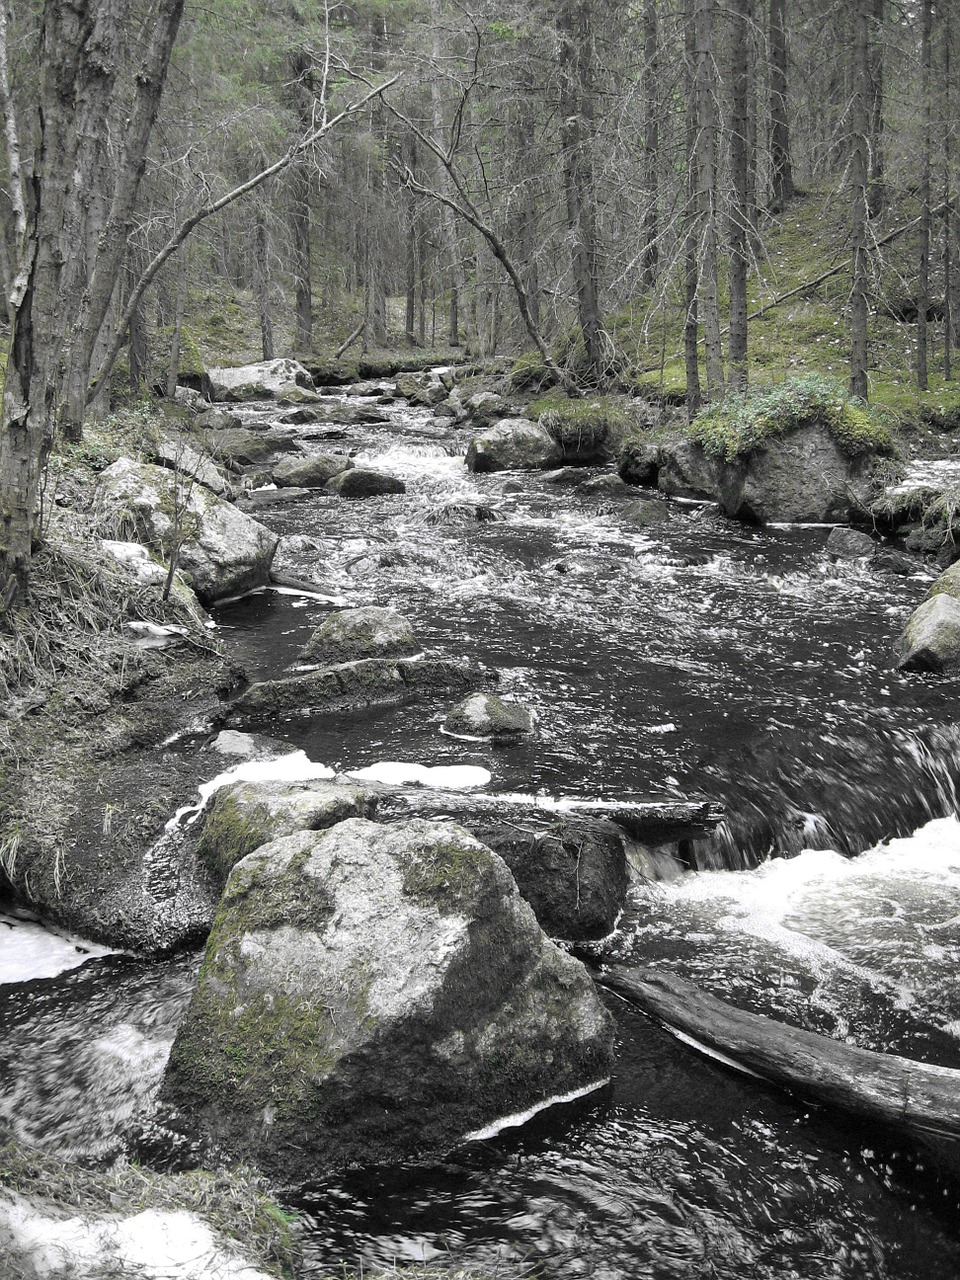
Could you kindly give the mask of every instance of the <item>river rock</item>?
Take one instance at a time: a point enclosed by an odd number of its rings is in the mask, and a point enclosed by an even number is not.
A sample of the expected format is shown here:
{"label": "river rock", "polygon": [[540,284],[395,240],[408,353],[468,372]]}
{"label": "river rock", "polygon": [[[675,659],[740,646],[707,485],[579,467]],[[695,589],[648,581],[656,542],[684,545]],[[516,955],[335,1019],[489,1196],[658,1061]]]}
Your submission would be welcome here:
{"label": "river rock", "polygon": [[328,828],[349,817],[373,817],[377,799],[361,786],[318,780],[300,782],[242,781],[218,788],[206,812],[197,852],[201,862],[222,887],[233,866],[249,853],[272,840],[301,831]]}
{"label": "river rock", "polygon": [[285,358],[232,368],[209,369],[213,400],[235,402],[260,399],[279,399],[283,394],[296,388],[314,389],[313,379],[305,367],[293,359]]}
{"label": "river rock", "polygon": [[926,599],[912,614],[901,637],[899,669],[911,671],[926,671],[940,674],[953,672],[960,669],[960,600],[945,592],[939,592]]}
{"label": "river rock", "polygon": [[280,487],[293,487],[320,488],[326,485],[332,478],[353,467],[351,459],[343,454],[331,454],[319,453],[304,457],[288,457],[283,459],[273,468],[272,475],[273,481]]}
{"label": "river rock", "polygon": [[415,658],[372,658],[343,663],[287,677],[251,684],[231,705],[228,718],[232,727],[261,722],[266,718],[285,713],[308,715],[320,711],[356,711],[372,706],[400,705],[423,697],[476,688],[492,682],[496,677],[495,673],[461,659]]}
{"label": "river rock", "polygon": [[830,531],[826,545],[826,553],[838,560],[861,560],[873,558],[878,549],[877,543],[868,535],[853,529],[837,527]]}
{"label": "river rock", "polygon": [[326,486],[328,490],[345,499],[360,499],[395,494],[402,494],[406,492],[406,484],[398,478],[375,470],[359,467],[352,467],[331,479]]}
{"label": "river rock", "polygon": [[745,457],[728,462],[708,454],[692,439],[666,446],[658,477],[659,488],[671,495],[716,497],[726,516],[753,523],[784,522],[826,523],[851,520],[868,509],[871,499],[871,477],[878,457],[873,451],[852,458],[841,450],[825,425],[810,422],[781,437],[766,442]]}
{"label": "river rock", "polygon": [[617,474],[607,474],[589,478],[582,483],[580,491],[586,494],[594,494],[613,495],[629,493],[630,487]]}
{"label": "river rock", "polygon": [[462,701],[449,712],[444,727],[448,733],[476,738],[511,739],[532,732],[534,725],[534,715],[526,708],[506,702],[495,695],[478,691]]}
{"label": "river rock", "polygon": [[938,595],[946,595],[960,601],[960,564],[954,564],[947,568],[933,583],[928,593],[928,599]]}
{"label": "river rock", "polygon": [[617,460],[617,472],[625,482],[635,486],[656,487],[664,455],[663,445],[659,443],[635,442],[624,447]]}
{"label": "river rock", "polygon": [[269,582],[270,565],[280,538],[265,527],[205,489],[163,468],[121,457],[101,474],[97,494],[102,510],[117,513],[127,526],[132,526],[144,543],[165,559],[169,555],[172,541],[177,537],[176,520],[184,537],[179,554],[179,567],[204,605],[224,596],[238,594]]}
{"label": "river rock", "polygon": [[205,431],[235,429],[244,426],[240,415],[218,407],[208,407],[194,417],[191,424],[194,430]]}
{"label": "river rock", "polygon": [[669,503],[654,499],[636,499],[622,508],[621,515],[624,519],[641,528],[648,528],[669,523],[671,519],[671,513]]}
{"label": "river rock", "polygon": [[397,375],[396,384],[398,392],[413,404],[431,408],[437,406],[448,397],[448,389],[441,380],[436,370],[421,374],[411,373],[402,373]]}
{"label": "river rock", "polygon": [[419,649],[410,620],[393,609],[376,607],[360,607],[330,614],[314,632],[300,653],[301,661],[330,665],[365,658],[401,657],[414,653]]}
{"label": "river rock", "polygon": [[506,470],[530,470],[547,469],[560,465],[564,452],[547,430],[528,419],[514,419],[501,419],[471,441],[466,454],[466,467],[473,472],[492,472]]}
{"label": "river rock", "polygon": [[205,432],[203,438],[207,448],[216,459],[229,466],[237,468],[245,466],[256,466],[270,459],[277,453],[297,449],[297,444],[289,437],[262,433],[243,427],[212,430]]}
{"label": "river rock", "polygon": [[605,1078],[612,1062],[612,1022],[582,965],[546,939],[502,861],[456,824],[417,821],[380,825],[355,817],[326,831],[297,833],[262,847],[233,868],[210,939],[196,992],[173,1046],[162,1095],[231,1157],[252,1162],[283,1183],[298,1183],[353,1163],[395,1162],[447,1150],[468,1133],[497,1119]]}
{"label": "river rock", "polygon": [[466,416],[477,426],[482,428],[490,425],[504,417],[508,409],[507,403],[502,397],[491,391],[482,391],[470,396],[463,402],[463,410]]}
{"label": "river rock", "polygon": [[157,464],[185,474],[218,496],[232,499],[235,494],[235,485],[226,472],[222,470],[210,459],[200,454],[184,440],[163,436],[153,447],[151,460]]}

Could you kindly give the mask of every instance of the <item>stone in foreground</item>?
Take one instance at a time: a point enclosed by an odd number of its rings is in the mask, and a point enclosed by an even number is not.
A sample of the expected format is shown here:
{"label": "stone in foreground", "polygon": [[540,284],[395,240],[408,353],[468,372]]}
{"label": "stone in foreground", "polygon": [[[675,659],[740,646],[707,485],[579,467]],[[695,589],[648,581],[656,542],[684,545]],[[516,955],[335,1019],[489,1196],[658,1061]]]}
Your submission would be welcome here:
{"label": "stone in foreground", "polygon": [[503,862],[457,824],[416,820],[382,826],[356,817],[323,832],[298,833],[264,846],[235,866],[227,885],[192,1003],[174,1044],[164,1087],[164,1100],[195,1119],[205,1136],[235,1158],[252,1162],[289,1185],[353,1163],[393,1162],[449,1149],[468,1133],[504,1116],[600,1080],[611,1069],[612,1023],[584,967],[545,938]]}

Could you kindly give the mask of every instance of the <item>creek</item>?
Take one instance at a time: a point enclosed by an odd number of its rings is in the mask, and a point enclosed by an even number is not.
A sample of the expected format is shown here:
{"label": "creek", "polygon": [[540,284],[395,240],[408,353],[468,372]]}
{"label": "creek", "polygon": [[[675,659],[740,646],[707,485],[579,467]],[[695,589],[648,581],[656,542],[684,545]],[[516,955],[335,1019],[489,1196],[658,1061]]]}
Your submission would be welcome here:
{"label": "creek", "polygon": [[[670,968],[744,1007],[872,1048],[960,1068],[960,876],[958,681],[897,674],[894,641],[930,581],[829,558],[826,528],[735,527],[696,503],[668,503],[661,523],[640,524],[633,493],[587,493],[541,474],[470,475],[463,462],[469,432],[398,401],[378,426],[302,429],[306,449],[341,449],[408,482],[407,495],[347,502],[321,494],[256,514],[283,535],[282,570],[317,581],[323,600],[269,590],[220,607],[221,635],[254,679],[279,674],[334,605],[389,604],[410,617],[424,645],[484,662],[500,671],[500,691],[538,712],[537,732],[529,741],[500,749],[443,735],[444,705],[418,704],[348,716],[297,717],[263,726],[339,772],[387,760],[486,768],[492,790],[615,800],[711,797],[729,814],[715,837],[690,850],[691,871],[667,862],[662,880],[637,887],[616,935],[592,948],[593,959]],[[300,1190],[309,1274],[328,1275],[339,1266],[452,1257],[480,1263],[528,1261],[550,1280],[705,1277],[744,1280],[960,1277],[960,1188],[875,1127],[806,1105],[699,1055],[611,996],[618,1023],[617,1073],[606,1089],[422,1166],[358,1173]],[[150,1104],[197,966],[192,955],[151,966],[0,918],[0,1113],[21,1137],[70,1155],[105,1157],[118,1150]],[[254,423],[277,416],[267,405],[242,409]],[[32,969],[8,969],[28,949]]]}

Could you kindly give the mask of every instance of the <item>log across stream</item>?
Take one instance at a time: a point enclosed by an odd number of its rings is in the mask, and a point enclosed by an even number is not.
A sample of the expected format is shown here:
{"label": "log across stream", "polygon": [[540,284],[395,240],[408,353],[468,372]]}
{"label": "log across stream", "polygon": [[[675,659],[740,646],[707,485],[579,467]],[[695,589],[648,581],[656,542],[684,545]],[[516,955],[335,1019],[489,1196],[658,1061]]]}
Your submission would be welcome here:
{"label": "log across stream", "polygon": [[603,969],[600,982],[711,1056],[805,1097],[882,1123],[923,1143],[943,1168],[960,1177],[960,1071],[890,1054],[874,1052],[738,1009],[672,974],[614,965]]}

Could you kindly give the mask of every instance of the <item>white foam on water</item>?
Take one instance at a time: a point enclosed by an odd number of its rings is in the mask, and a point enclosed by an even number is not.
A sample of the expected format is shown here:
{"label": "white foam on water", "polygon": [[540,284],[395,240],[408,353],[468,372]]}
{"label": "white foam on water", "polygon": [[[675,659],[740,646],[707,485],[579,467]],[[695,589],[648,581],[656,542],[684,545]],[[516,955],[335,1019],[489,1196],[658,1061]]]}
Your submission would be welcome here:
{"label": "white foam on water", "polygon": [[499,1118],[489,1125],[465,1135],[462,1141],[466,1142],[483,1141],[493,1138],[506,1129],[521,1126],[543,1111],[553,1106],[568,1103],[589,1095],[609,1083],[611,1077],[606,1077],[564,1094],[551,1097],[531,1106],[528,1110]]}
{"label": "white foam on water", "polygon": [[0,913],[0,984],[19,982],[52,977],[80,966],[93,957],[115,954],[113,950],[71,934],[57,932],[37,922],[24,920]]}
{"label": "white foam on water", "polygon": [[223,772],[199,787],[199,803],[180,808],[166,824],[165,831],[173,831],[183,824],[192,824],[200,815],[210,797],[222,787],[238,781],[276,781],[295,782],[320,779],[334,779],[335,772],[324,765],[311,761],[303,750],[299,750],[272,760],[260,761],[250,760],[244,761]]}
{"label": "white foam on water", "polygon": [[345,776],[357,780],[368,780],[393,785],[413,784],[442,789],[461,790],[478,788],[487,786],[493,777],[489,771],[479,766],[436,766],[430,767],[411,762],[385,761],[361,769],[346,771]]}

